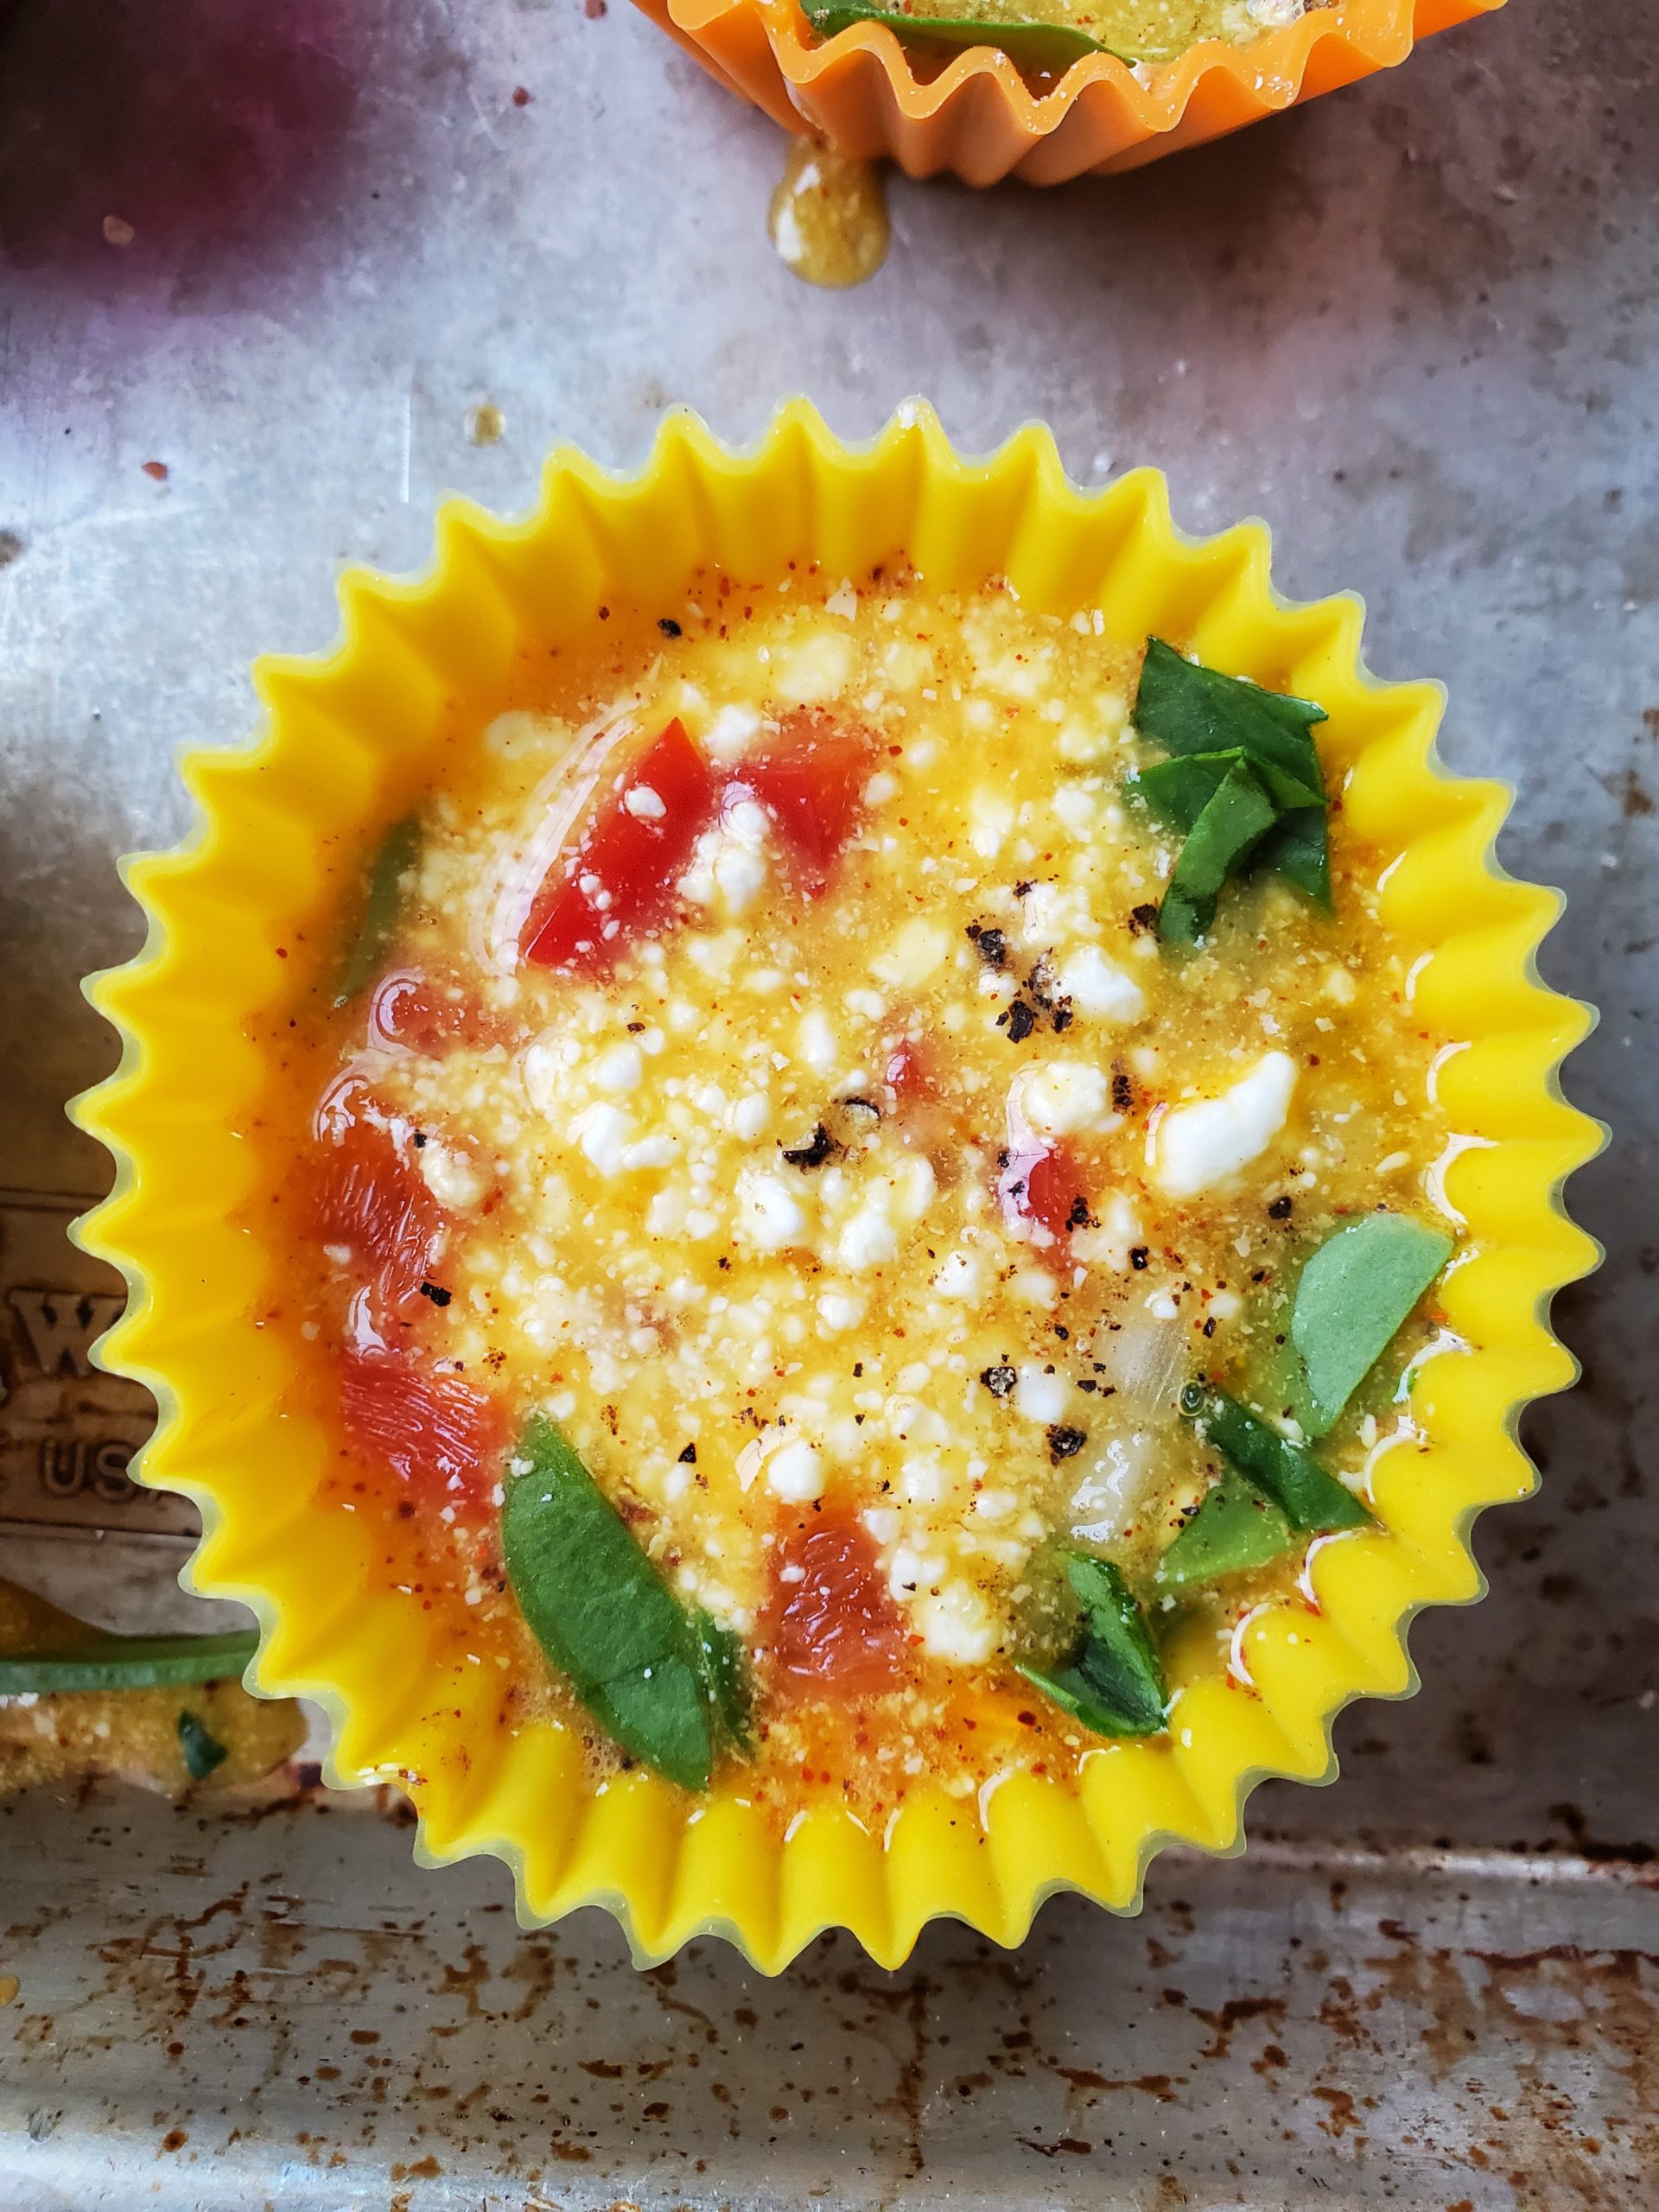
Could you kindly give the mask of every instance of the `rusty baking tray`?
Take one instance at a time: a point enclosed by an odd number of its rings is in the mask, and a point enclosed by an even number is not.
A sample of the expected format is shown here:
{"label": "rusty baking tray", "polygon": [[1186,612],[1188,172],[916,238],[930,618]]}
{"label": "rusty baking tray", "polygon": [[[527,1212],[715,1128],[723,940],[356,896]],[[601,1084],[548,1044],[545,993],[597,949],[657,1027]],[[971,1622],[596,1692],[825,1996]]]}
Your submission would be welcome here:
{"label": "rusty baking tray", "polygon": [[207,1618],[174,1587],[188,1516],[124,1477],[149,1410],[85,1359],[118,1293],[62,1236],[103,1171],[60,1109],[111,1058],[75,986],[137,940],[112,857],[183,828],[171,748],[249,727],[251,654],[325,643],[340,563],[418,564],[441,489],[523,506],[544,447],[568,435],[615,463],[638,457],[665,401],[690,400],[727,436],[754,431],[782,391],[804,388],[849,435],[924,389],[969,447],[1044,415],[1079,477],[1162,462],[1189,527],[1266,512],[1290,589],[1363,588],[1378,668],[1446,678],[1452,765],[1519,784],[1506,857],[1571,896],[1545,968],[1605,1015],[1568,1081],[1617,1139],[1573,1194],[1609,1261],[1560,1311],[1586,1377],[1529,1425],[1545,1487],[1481,1530],[1492,1596],[1416,1629],[1422,1694],[1344,1716],[1335,1788],[1262,1790],[1242,1860],[1160,1860],[1138,1922],[1056,1902],[1014,1955],[943,1926],[892,1976],[831,1938],[771,1984],[710,1943],[640,1976],[603,1918],[520,1935],[499,1867],[417,1872],[400,1803],[327,1796],[302,1755],[259,1801],[184,1805],[109,1786],[0,1802],[0,2208],[1409,2208],[1458,2212],[1659,2205],[1654,1352],[1659,1312],[1659,1071],[1652,1015],[1659,912],[1656,136],[1649,27],[1618,0],[1498,16],[1309,111],[1115,184],[986,195],[893,182],[893,253],[858,293],[813,294],[775,261],[764,227],[781,143],[632,12],[599,0],[362,0],[352,10],[237,0],[20,0],[0,17],[0,1571],[120,1627]]}

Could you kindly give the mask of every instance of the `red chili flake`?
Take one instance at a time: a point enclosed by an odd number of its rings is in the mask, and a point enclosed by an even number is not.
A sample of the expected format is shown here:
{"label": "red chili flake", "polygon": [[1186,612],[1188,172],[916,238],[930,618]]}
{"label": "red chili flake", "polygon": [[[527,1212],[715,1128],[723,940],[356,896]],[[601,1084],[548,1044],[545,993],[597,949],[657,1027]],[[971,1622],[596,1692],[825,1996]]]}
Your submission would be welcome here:
{"label": "red chili flake", "polygon": [[143,472],[155,481],[164,482],[168,479],[169,472],[168,465],[159,461],[150,460],[142,464]]}

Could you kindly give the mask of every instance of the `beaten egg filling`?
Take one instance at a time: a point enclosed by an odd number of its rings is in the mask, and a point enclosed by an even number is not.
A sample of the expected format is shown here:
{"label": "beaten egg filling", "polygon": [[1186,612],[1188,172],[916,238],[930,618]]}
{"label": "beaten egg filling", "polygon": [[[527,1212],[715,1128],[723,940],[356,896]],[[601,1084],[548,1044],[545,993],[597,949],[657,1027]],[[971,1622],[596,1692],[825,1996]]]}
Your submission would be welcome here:
{"label": "beaten egg filling", "polygon": [[[963,596],[895,572],[835,584],[804,569],[763,588],[709,575],[671,609],[610,610],[594,645],[527,665],[519,704],[480,727],[461,703],[437,768],[382,858],[349,983],[327,972],[281,1046],[288,1081],[271,1114],[298,1164],[280,1200],[293,1266],[267,1323],[299,1328],[338,1457],[329,1496],[374,1522],[385,1582],[448,1624],[459,1656],[499,1669],[504,1724],[550,1711],[586,1736],[596,1772],[628,1758],[528,1631],[501,1535],[504,1496],[531,1467],[518,1440],[532,1414],[555,1426],[677,1605],[724,1631],[746,1681],[745,1794],[784,1810],[825,1788],[870,1816],[892,1810],[918,1776],[964,1793],[1019,1765],[1065,1777],[1103,1739],[1045,1689],[1077,1627],[1057,1558],[1109,1560],[1160,1649],[1198,1637],[1213,1669],[1233,1667],[1236,1622],[1301,1574],[1310,1537],[1192,1586],[1159,1586],[1160,1560],[1224,1471],[1211,1432],[1191,1417],[1195,1380],[1243,1390],[1294,1443],[1294,1393],[1273,1400],[1297,1269],[1333,1230],[1378,1210],[1441,1222],[1435,1166],[1449,1136],[1433,1101],[1434,1037],[1414,1016],[1404,957],[1377,921],[1378,855],[1350,836],[1332,791],[1330,911],[1274,871],[1237,874],[1195,946],[1171,947],[1158,923],[1181,839],[1125,788],[1159,753],[1134,720],[1141,660],[1085,607],[1064,619],[1034,612],[999,581]],[[1323,1462],[1363,1507],[1375,1458],[1414,1439],[1399,1373],[1433,1343],[1432,1301],[1328,1431]],[[340,930],[358,922],[363,882],[342,861]]]}

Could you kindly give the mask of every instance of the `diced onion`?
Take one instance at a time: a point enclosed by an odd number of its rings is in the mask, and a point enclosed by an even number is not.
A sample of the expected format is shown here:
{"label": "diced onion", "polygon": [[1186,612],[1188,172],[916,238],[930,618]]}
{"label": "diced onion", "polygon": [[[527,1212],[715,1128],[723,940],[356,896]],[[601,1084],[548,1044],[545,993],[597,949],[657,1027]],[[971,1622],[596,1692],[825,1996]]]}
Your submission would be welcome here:
{"label": "diced onion", "polygon": [[1094,1335],[1093,1360],[1105,1370],[1103,1380],[1115,1387],[1115,1408],[1135,1421],[1175,1416],[1175,1398],[1186,1377],[1187,1353],[1184,1330],[1178,1321],[1160,1319],[1138,1305],[1128,1307],[1116,1331],[1102,1325]]}

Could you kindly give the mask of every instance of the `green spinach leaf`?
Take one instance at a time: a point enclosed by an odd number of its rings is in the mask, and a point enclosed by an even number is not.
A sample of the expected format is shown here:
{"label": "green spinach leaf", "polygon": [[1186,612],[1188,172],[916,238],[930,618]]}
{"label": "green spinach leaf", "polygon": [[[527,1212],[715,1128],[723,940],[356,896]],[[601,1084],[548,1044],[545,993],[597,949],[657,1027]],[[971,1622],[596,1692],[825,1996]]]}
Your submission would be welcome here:
{"label": "green spinach leaf", "polygon": [[701,1608],[692,1617],[698,1660],[705,1695],[728,1740],[739,1751],[753,1750],[752,1693],[745,1649],[738,1635]]}
{"label": "green spinach leaf", "polygon": [[149,1637],[108,1637],[80,1647],[39,1653],[18,1653],[0,1656],[0,1694],[126,1690],[180,1686],[239,1677],[257,1649],[257,1634],[251,1630],[221,1634]]}
{"label": "green spinach leaf", "polygon": [[1307,1452],[1224,1393],[1207,1395],[1198,1417],[1216,1450],[1278,1506],[1293,1529],[1301,1532],[1324,1532],[1366,1523],[1371,1518],[1362,1503]]}
{"label": "green spinach leaf", "polygon": [[709,1700],[700,1643],[690,1619],[568,1441],[550,1421],[537,1414],[529,1421],[510,1464],[502,1520],[503,1550],[509,1577],[526,1624],[600,1726],[631,1754],[688,1790],[706,1788],[713,1763]]}
{"label": "green spinach leaf", "polygon": [[1263,689],[1246,678],[1233,677],[1189,660],[1162,639],[1150,638],[1141,672],[1133,719],[1140,732],[1176,755],[1211,754],[1236,747],[1280,769],[1298,783],[1324,797],[1317,750],[1308,732],[1326,717],[1325,710],[1313,702]]}
{"label": "green spinach leaf", "polygon": [[1158,933],[1161,943],[1189,946],[1198,944],[1212,924],[1221,889],[1278,819],[1278,810],[1253,770],[1241,760],[1230,767],[1197,818],[1182,847],[1160,907]]}
{"label": "green spinach leaf", "polygon": [[371,868],[359,924],[340,966],[334,1004],[342,1007],[374,981],[400,911],[403,878],[417,860],[422,836],[417,820],[410,816],[395,824],[386,835]]}
{"label": "green spinach leaf", "polygon": [[1243,747],[1236,747],[1219,753],[1174,756],[1150,766],[1127,779],[1125,790],[1162,819],[1184,830],[1192,829],[1232,768],[1240,765],[1252,769],[1277,808],[1282,810],[1323,807],[1322,797],[1299,779],[1249,753]]}
{"label": "green spinach leaf", "polygon": [[1291,1338],[1303,1363],[1316,1425],[1307,1433],[1320,1436],[1331,1428],[1452,1255],[1455,1240],[1446,1231],[1408,1216],[1376,1211],[1339,1227],[1313,1254],[1302,1269],[1291,1313]]}
{"label": "green spinach leaf", "polygon": [[187,1708],[180,1713],[177,1723],[177,1733],[186,1768],[192,1779],[200,1782],[217,1769],[228,1757],[226,1747],[213,1736],[203,1719]]}
{"label": "green spinach leaf", "polygon": [[1229,1468],[1211,1487],[1160,1560],[1152,1581],[1158,1591],[1173,1593],[1268,1564],[1292,1549],[1298,1540],[1282,1510],[1243,1475]]}
{"label": "green spinach leaf", "polygon": [[1143,1614],[1116,1565],[1090,1554],[1068,1550],[1063,1556],[1066,1579],[1080,1609],[1082,1633],[1065,1663],[1046,1669],[1024,1662],[1017,1669],[1027,1680],[1093,1732],[1108,1737],[1160,1733],[1166,1726],[1169,1693]]}
{"label": "green spinach leaf", "polygon": [[[1160,639],[1151,638],[1142,666],[1133,719],[1142,735],[1166,747],[1173,757],[1128,779],[1128,790],[1164,818],[1191,830],[1235,767],[1248,766],[1274,806],[1276,818],[1234,864],[1275,868],[1320,906],[1331,906],[1327,817],[1322,772],[1310,729],[1326,716],[1317,705],[1191,662]],[[1169,932],[1172,942],[1186,943],[1187,913],[1178,910]]]}
{"label": "green spinach leaf", "polygon": [[1097,52],[1115,52],[1124,61],[1173,58],[1160,52],[1134,55],[1121,52],[1071,27],[1022,17],[1016,13],[954,16],[911,15],[901,9],[874,5],[874,0],[802,0],[803,10],[813,29],[826,39],[861,22],[876,22],[887,26],[903,42],[961,49],[995,47],[1007,54],[1019,68],[1059,74],[1078,60]]}

